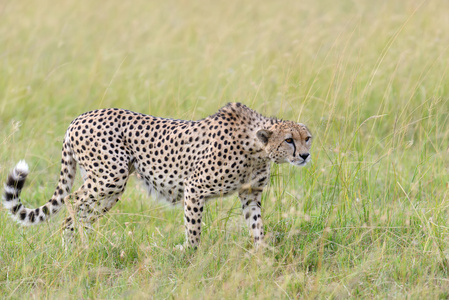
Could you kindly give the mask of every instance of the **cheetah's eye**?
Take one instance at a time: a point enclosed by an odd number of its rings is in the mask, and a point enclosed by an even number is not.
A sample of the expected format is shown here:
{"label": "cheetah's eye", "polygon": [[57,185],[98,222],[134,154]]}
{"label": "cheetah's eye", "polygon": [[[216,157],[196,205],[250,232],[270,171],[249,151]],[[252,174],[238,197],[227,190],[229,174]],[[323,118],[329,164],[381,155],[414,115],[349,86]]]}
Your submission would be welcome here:
{"label": "cheetah's eye", "polygon": [[292,142],[293,144],[293,139],[291,138],[289,138],[284,141],[291,144]]}
{"label": "cheetah's eye", "polygon": [[306,137],[305,142],[308,142],[310,139],[310,137]]}

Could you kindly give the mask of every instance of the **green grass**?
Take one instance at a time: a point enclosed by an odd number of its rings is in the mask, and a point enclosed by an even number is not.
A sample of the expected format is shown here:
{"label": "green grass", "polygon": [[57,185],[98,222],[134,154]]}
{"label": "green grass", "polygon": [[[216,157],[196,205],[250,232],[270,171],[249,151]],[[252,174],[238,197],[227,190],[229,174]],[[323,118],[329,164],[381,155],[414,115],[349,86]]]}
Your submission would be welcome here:
{"label": "green grass", "polygon": [[271,181],[262,199],[267,247],[258,253],[253,249],[236,196],[212,202],[206,205],[201,248],[183,253],[172,248],[184,240],[182,211],[150,200],[133,177],[120,203],[94,227],[85,247],[81,244],[68,254],[61,247],[60,225],[66,210],[43,226],[23,228],[12,222],[3,208],[0,214],[0,298],[152,298],[199,299],[388,298],[432,299],[449,297],[449,48],[448,1],[175,1],[7,1],[0,2],[0,171],[3,182],[16,161],[26,159],[32,170],[22,198],[30,208],[44,204],[52,194],[58,177],[61,143],[69,121],[85,111],[105,107],[120,107],[158,116],[196,120],[209,115],[228,102],[238,100],[264,114],[306,123],[314,135],[313,164],[301,169],[288,166],[274,166]]}

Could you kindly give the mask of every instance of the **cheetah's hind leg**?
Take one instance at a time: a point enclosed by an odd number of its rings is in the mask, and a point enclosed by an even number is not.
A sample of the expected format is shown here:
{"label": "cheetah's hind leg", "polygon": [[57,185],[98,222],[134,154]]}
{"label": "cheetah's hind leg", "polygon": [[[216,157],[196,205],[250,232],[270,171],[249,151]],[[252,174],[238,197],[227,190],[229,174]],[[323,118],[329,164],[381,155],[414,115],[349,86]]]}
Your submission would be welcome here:
{"label": "cheetah's hind leg", "polygon": [[84,229],[90,230],[92,228],[92,224],[109,211],[118,201],[123,192],[124,188],[120,190],[106,190],[102,188],[99,193],[97,189],[87,188],[93,186],[91,180],[87,179],[81,187],[75,192],[69,195],[64,199],[70,216],[63,221],[63,247],[67,250],[72,246],[75,239],[74,234],[76,230],[80,233],[82,245],[86,244],[84,238]]}

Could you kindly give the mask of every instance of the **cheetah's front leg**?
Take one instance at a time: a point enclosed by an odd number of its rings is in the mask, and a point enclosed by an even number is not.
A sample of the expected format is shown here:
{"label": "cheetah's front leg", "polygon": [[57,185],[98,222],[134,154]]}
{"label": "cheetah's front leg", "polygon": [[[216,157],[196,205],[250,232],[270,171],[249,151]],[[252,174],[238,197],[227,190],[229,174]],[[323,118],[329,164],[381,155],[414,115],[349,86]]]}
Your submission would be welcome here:
{"label": "cheetah's front leg", "polygon": [[243,189],[239,191],[239,196],[242,206],[243,214],[254,240],[256,247],[260,244],[264,237],[264,233],[263,224],[261,216],[261,200],[262,190],[260,189],[255,190],[249,189]]}
{"label": "cheetah's front leg", "polygon": [[188,187],[186,190],[184,197],[184,210],[185,218],[186,242],[185,246],[190,246],[195,248],[199,245],[201,232],[202,221],[202,217],[204,202],[204,196],[196,194],[193,191],[196,189]]}

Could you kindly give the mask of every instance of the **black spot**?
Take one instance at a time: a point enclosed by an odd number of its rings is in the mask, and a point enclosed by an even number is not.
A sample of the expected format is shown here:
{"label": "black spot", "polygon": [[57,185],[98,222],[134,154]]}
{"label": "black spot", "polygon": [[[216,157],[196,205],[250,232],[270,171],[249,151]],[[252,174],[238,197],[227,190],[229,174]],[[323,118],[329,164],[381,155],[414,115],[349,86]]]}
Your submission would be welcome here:
{"label": "black spot", "polygon": [[46,215],[50,214],[49,213],[48,207],[47,206],[43,206],[42,209],[43,213]]}
{"label": "black spot", "polygon": [[29,215],[28,216],[29,219],[31,223],[34,223],[35,217],[34,211],[31,211]]}
{"label": "black spot", "polygon": [[14,199],[18,198],[18,194],[16,190],[14,193],[6,192],[4,193],[4,197],[5,201],[10,201]]}
{"label": "black spot", "polygon": [[9,175],[7,180],[6,185],[20,191],[23,187],[25,182],[26,176],[26,174],[20,173],[18,174],[18,178],[15,179],[13,176]]}
{"label": "black spot", "polygon": [[11,212],[14,214],[16,214],[18,210],[22,207],[22,205],[20,202],[19,204],[11,208]]}

